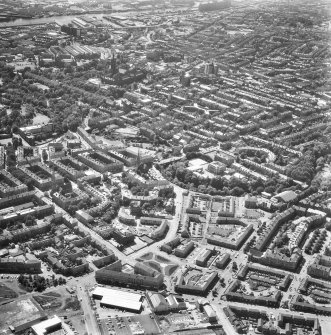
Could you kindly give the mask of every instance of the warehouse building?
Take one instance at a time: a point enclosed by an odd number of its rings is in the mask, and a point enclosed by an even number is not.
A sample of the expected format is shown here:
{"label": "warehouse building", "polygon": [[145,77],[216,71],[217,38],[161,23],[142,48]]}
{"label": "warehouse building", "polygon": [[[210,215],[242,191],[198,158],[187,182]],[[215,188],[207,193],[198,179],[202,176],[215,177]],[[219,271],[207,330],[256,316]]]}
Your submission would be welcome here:
{"label": "warehouse building", "polygon": [[92,297],[95,299],[101,299],[100,304],[101,307],[117,308],[125,310],[132,312],[140,312],[142,305],[143,296],[139,294],[113,289],[98,287],[92,292]]}
{"label": "warehouse building", "polygon": [[38,335],[44,335],[58,331],[62,329],[62,323],[61,319],[58,316],[54,315],[53,318],[43,321],[31,327],[33,334]]}

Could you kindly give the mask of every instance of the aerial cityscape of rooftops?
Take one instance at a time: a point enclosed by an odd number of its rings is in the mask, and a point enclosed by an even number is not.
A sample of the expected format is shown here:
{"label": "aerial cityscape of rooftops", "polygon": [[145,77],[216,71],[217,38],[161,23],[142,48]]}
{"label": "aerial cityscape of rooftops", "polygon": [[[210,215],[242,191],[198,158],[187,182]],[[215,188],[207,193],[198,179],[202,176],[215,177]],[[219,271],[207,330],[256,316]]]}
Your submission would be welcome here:
{"label": "aerial cityscape of rooftops", "polygon": [[217,335],[331,335],[331,84],[329,72],[331,65],[331,0],[320,0],[2,0],[0,4],[0,335],[138,335],[142,334]]}

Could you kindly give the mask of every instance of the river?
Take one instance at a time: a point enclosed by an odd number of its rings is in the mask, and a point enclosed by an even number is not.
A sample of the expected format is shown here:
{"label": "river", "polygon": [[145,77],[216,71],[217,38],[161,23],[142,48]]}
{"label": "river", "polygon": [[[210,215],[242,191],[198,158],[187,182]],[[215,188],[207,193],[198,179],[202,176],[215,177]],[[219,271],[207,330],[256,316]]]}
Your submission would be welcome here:
{"label": "river", "polygon": [[63,24],[67,24],[71,22],[75,17],[85,17],[83,16],[95,17],[99,19],[101,21],[104,15],[109,15],[109,13],[106,14],[84,14],[68,15],[60,16],[44,17],[40,18],[24,19],[21,18],[10,21],[4,22],[0,22],[0,28],[3,27],[11,27],[16,26],[44,24],[56,22],[62,25]]}
{"label": "river", "polygon": [[[101,14],[92,13],[68,15],[57,16],[37,18],[25,19],[22,18],[4,22],[0,22],[0,28],[9,27],[21,26],[28,25],[34,25],[51,23],[55,22],[61,25],[70,23],[75,17],[95,17],[100,20],[104,22],[109,24],[109,22],[103,19],[103,15],[111,15],[111,12],[99,13]],[[117,16],[129,16],[133,15],[151,13],[151,11],[149,10],[133,11],[112,11]],[[154,14],[164,14],[163,10],[156,10]],[[193,9],[184,7],[179,10],[185,11]],[[166,10],[172,10],[170,8]]]}

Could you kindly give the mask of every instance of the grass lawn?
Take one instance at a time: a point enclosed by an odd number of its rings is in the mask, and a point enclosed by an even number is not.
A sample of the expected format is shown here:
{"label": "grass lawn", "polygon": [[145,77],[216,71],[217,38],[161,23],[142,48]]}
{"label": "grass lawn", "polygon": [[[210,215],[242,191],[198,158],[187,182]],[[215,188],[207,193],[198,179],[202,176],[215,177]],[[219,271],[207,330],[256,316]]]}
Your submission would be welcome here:
{"label": "grass lawn", "polygon": [[33,125],[42,124],[48,124],[50,119],[50,118],[42,114],[38,113],[37,113],[35,117],[33,119]]}
{"label": "grass lawn", "polygon": [[18,297],[18,294],[16,292],[9,288],[5,285],[1,283],[0,284],[0,301],[2,297],[3,298],[6,298],[11,299],[9,298],[14,298]]}

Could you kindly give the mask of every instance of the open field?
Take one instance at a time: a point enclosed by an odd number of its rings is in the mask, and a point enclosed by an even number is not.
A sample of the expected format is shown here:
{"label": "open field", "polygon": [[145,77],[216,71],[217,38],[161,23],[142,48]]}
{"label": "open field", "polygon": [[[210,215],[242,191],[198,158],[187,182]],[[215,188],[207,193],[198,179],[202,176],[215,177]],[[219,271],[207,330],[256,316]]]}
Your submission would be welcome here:
{"label": "open field", "polygon": [[19,295],[17,293],[5,285],[1,283],[0,284],[0,300],[5,299],[15,298]]}
{"label": "open field", "polygon": [[33,125],[42,124],[47,124],[49,122],[50,118],[42,114],[37,113],[35,117],[33,119]]}
{"label": "open field", "polygon": [[39,309],[35,303],[30,299],[24,299],[26,300],[21,300],[13,302],[0,306],[0,329],[4,329],[6,327],[10,325],[16,325],[21,324],[23,320],[26,322],[31,321],[37,318],[43,314]]}

